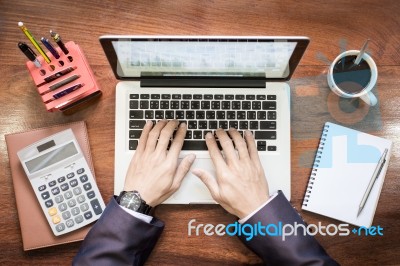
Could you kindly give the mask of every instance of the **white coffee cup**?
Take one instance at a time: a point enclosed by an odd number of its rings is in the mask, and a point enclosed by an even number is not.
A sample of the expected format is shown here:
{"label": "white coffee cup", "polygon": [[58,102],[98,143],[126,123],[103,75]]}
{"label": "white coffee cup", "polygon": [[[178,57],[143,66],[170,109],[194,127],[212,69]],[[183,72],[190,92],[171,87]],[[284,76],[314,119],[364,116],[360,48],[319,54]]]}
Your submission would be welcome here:
{"label": "white coffee cup", "polygon": [[364,52],[362,59],[368,64],[371,71],[371,76],[368,84],[357,93],[349,93],[345,91],[336,84],[333,75],[334,71],[334,67],[338,62],[338,61],[347,56],[357,56],[360,51],[356,50],[350,50],[344,52],[337,56],[330,66],[327,77],[328,84],[331,90],[336,94],[341,97],[348,98],[360,98],[366,103],[371,106],[376,105],[378,101],[375,95],[371,91],[375,86],[377,82],[377,78],[378,74],[377,67],[374,61],[371,56]]}

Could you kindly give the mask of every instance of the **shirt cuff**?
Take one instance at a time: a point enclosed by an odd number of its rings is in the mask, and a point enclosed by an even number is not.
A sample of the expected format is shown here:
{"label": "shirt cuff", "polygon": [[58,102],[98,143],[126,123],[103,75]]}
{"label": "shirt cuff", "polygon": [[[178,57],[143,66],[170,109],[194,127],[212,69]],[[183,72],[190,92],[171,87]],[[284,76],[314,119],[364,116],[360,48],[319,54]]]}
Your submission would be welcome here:
{"label": "shirt cuff", "polygon": [[277,192],[271,196],[270,197],[267,201],[258,208],[251,213],[245,217],[239,220],[238,222],[241,224],[245,223],[248,219],[249,219],[260,210],[276,197],[278,194],[278,192]]}
{"label": "shirt cuff", "polygon": [[145,222],[150,224],[153,218],[153,217],[148,215],[133,211],[133,210],[126,208],[120,205],[119,205],[124,211],[133,216]]}

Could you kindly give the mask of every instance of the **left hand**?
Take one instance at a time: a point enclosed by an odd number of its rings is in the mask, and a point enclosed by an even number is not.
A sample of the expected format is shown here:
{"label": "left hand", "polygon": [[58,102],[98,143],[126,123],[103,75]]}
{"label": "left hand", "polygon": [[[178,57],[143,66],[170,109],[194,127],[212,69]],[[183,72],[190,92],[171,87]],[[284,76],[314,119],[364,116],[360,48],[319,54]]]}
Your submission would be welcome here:
{"label": "left hand", "polygon": [[161,203],[170,197],[180,186],[183,179],[186,175],[194,161],[196,155],[192,154],[186,156],[178,166],[179,154],[182,148],[186,131],[186,124],[181,123],[177,131],[169,150],[167,150],[169,141],[178,125],[178,120],[173,120],[169,121],[161,120],[153,127],[152,121],[148,121],[144,127],[135,153],[129,166],[125,181],[124,190],[129,191],[135,190],[139,192],[142,198],[149,205],[153,207]]}

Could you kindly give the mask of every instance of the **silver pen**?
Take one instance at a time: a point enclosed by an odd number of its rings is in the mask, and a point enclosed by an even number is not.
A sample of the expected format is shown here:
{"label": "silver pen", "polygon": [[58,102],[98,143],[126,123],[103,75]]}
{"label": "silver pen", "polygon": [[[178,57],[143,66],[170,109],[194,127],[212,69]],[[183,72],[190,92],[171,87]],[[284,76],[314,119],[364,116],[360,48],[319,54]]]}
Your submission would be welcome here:
{"label": "silver pen", "polygon": [[388,150],[387,148],[386,148],[383,153],[377,164],[377,165],[370,181],[366,190],[359,206],[359,208],[357,216],[358,217],[362,211],[368,198],[373,187],[380,174],[383,167],[386,162],[386,158],[385,160]]}

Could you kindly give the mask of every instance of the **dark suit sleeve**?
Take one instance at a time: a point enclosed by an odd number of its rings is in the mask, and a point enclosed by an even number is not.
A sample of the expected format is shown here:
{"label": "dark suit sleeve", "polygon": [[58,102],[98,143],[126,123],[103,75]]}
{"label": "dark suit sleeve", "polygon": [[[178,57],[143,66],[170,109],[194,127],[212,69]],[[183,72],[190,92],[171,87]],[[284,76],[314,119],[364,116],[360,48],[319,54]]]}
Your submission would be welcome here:
{"label": "dark suit sleeve", "polygon": [[[303,230],[299,229],[297,235],[286,236],[284,242],[281,236],[271,236],[267,234],[264,236],[258,235],[247,241],[244,235],[239,236],[242,242],[259,256],[268,265],[338,265],[338,263],[331,258],[313,236],[307,235],[303,236]],[[283,193],[279,192],[277,196],[242,225],[247,224],[251,225],[260,223],[265,226],[271,224],[279,225],[280,221],[282,225],[289,224],[294,225],[295,223],[305,225],[302,219],[285,197]],[[270,232],[274,232],[272,229]]]}
{"label": "dark suit sleeve", "polygon": [[123,210],[113,197],[100,218],[92,228],[84,240],[76,256],[73,261],[73,265],[142,265],[147,259],[155,245],[163,230],[164,226],[163,222],[154,218],[150,224],[143,221],[131,215]]}

